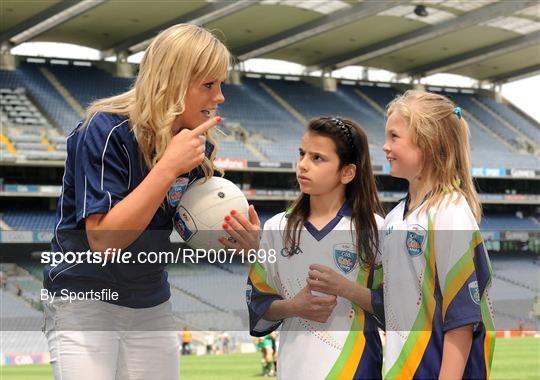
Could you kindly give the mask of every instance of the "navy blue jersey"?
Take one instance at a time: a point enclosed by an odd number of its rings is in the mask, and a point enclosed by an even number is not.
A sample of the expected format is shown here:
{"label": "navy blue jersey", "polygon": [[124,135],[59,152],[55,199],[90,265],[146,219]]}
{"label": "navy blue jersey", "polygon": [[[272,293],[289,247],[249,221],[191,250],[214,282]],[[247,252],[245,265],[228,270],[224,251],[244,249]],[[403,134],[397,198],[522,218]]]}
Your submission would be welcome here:
{"label": "navy blue jersey", "polygon": [[[62,184],[62,191],[57,205],[54,235],[52,242],[52,252],[85,252],[90,250],[85,229],[85,218],[93,214],[105,214],[139,185],[148,173],[134,134],[130,128],[128,119],[124,116],[102,113],[96,113],[85,128],[81,128],[81,122],[67,138],[67,156]],[[118,301],[107,300],[118,305],[136,308],[152,307],[164,302],[170,298],[170,289],[164,264],[154,264],[140,263],[124,264],[108,263],[104,266],[92,263],[74,263],[69,264],[64,262],[56,266],[47,265],[44,269],[44,287],[51,292],[58,292],[64,289],[71,291],[99,291],[106,288],[119,294]],[[142,251],[147,252],[171,251],[170,236],[173,225],[172,218],[176,209],[164,199],[164,203],[157,210],[146,230],[128,247],[123,250],[135,254]],[[190,182],[203,176],[202,170],[198,168],[187,175]],[[207,143],[207,156],[211,153],[213,146]],[[111,235],[121,233],[117,231],[110,231]]]}

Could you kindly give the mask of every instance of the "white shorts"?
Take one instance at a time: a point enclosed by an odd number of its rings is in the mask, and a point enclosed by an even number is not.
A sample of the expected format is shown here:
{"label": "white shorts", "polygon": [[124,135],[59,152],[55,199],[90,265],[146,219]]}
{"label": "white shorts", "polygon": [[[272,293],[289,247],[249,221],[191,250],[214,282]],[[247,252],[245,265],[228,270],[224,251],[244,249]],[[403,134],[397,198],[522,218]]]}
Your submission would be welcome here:
{"label": "white shorts", "polygon": [[179,344],[170,302],[169,300],[155,307],[138,309],[119,306],[100,301],[75,301],[71,303],[63,300],[55,300],[52,304],[44,302],[45,324],[43,330],[47,339],[55,380],[133,380],[137,379],[174,380],[179,379]]}

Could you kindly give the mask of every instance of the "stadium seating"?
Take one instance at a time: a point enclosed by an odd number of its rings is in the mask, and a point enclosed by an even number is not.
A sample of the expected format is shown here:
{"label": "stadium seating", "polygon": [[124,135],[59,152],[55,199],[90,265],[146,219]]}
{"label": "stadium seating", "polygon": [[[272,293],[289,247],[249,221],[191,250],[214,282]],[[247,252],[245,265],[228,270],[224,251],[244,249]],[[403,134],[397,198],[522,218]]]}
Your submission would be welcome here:
{"label": "stadium seating", "polygon": [[509,256],[499,257],[493,254],[492,265],[494,274],[498,276],[501,280],[512,283],[516,286],[529,290],[539,295],[540,291],[540,267],[536,265],[533,265],[533,261],[531,258],[515,257],[507,257]]}
{"label": "stadium seating", "polygon": [[517,216],[508,214],[489,214],[482,217],[481,225],[480,226],[482,230],[491,230],[498,231],[503,230],[508,231],[512,230],[521,231],[538,231],[538,226],[533,221],[527,218],[518,218]]}
{"label": "stadium seating", "polygon": [[[267,86],[307,119],[323,115],[333,115],[353,118],[366,130],[370,143],[370,151],[374,164],[386,164],[381,148],[384,138],[384,113],[380,111],[401,91],[387,85],[379,84],[370,86],[364,83],[358,86],[338,85],[336,92],[328,92],[301,81],[259,79],[244,77],[241,85],[222,85],[226,102],[220,106],[220,113],[230,123],[238,123],[248,135],[236,140],[230,137],[220,141],[219,157],[251,160],[296,161],[298,144],[304,128],[296,118],[263,88]],[[133,82],[133,78],[118,78],[96,67],[23,63],[14,71],[0,70],[0,79],[5,90],[0,90],[0,118],[9,122],[9,139],[15,144],[34,143],[43,145],[21,145],[19,156],[32,160],[53,159],[62,161],[65,157],[65,136],[81,118],[49,82],[40,70],[45,68],[52,73],[83,107],[95,99],[105,97],[128,89]],[[538,158],[529,154],[517,152],[499,139],[507,141],[511,145],[516,146],[517,135],[489,111],[490,109],[538,143],[540,137],[538,125],[520,115],[510,107],[483,95],[448,92],[441,90],[474,117],[468,119],[471,132],[471,151],[473,165],[478,167],[536,169],[539,165]],[[45,135],[50,146],[37,139],[40,134],[33,128],[13,129],[21,125],[32,126],[44,126],[48,131]],[[2,160],[16,159],[5,146],[1,146]],[[50,128],[47,119],[63,130],[63,135]],[[247,142],[263,155],[246,148],[244,141],[247,137]]]}
{"label": "stadium seating", "polygon": [[2,331],[2,353],[8,354],[9,353],[40,353],[49,351],[45,336],[42,331],[38,331],[34,330],[30,331],[13,331],[10,330],[6,331]]}
{"label": "stadium seating", "polygon": [[492,284],[490,295],[493,304],[495,315],[495,327],[500,330],[517,328],[519,319],[528,320],[535,296],[540,296],[540,266],[533,264],[533,259],[529,257],[523,257],[516,255],[500,255],[494,254],[490,256],[493,271]]}
{"label": "stadium seating", "polygon": [[[14,211],[8,210],[2,213],[2,220],[14,229],[25,230],[54,230],[55,211]],[[486,231],[534,231],[538,230],[538,226],[535,222],[528,218],[518,218],[517,216],[509,214],[492,214],[483,215],[480,227]],[[258,214],[262,224],[276,213],[263,211]]]}
{"label": "stadium seating", "polygon": [[6,211],[1,215],[4,222],[14,229],[18,230],[35,231],[51,231],[54,229],[55,213],[51,211]]}
{"label": "stadium seating", "polygon": [[231,141],[227,140],[221,140],[217,143],[219,148],[218,150],[217,157],[230,158],[250,160],[254,161],[258,161],[257,157],[254,156],[245,146],[242,142],[234,140]]}
{"label": "stadium seating", "polygon": [[264,80],[264,83],[271,88],[307,119],[323,116],[338,116],[354,120],[361,124],[368,134],[381,146],[384,134],[383,120],[380,114],[361,99],[349,89],[343,86],[338,87],[337,92],[329,92],[300,81]]}
{"label": "stadium seating", "polygon": [[383,86],[374,86],[362,85],[358,87],[362,93],[366,95],[376,103],[384,110],[385,110],[387,106],[395,97],[401,93],[401,91],[399,91],[394,88],[387,85]]}
{"label": "stadium seating", "polygon": [[285,139],[281,141],[272,142],[264,141],[260,141],[255,144],[260,151],[271,161],[288,161],[293,162],[298,159],[298,150],[300,143],[300,137],[296,135],[296,138],[292,139]]}
{"label": "stadium seating", "polygon": [[198,297],[208,303],[224,311],[244,310],[245,306],[244,288],[246,279],[245,275],[235,275],[223,270],[216,266],[199,264],[190,271],[180,271],[177,265],[168,270],[169,274],[169,280],[172,285]]}
{"label": "stadium seating", "polygon": [[73,129],[81,118],[69,105],[66,101],[40,71],[40,66],[35,64],[27,63],[22,63],[16,71],[21,81],[20,85],[25,87],[40,106],[63,131],[67,133]]}
{"label": "stadium seating", "polygon": [[94,101],[103,98],[118,94],[129,89],[135,78],[122,78],[116,77],[105,71],[92,66],[88,67],[84,66],[60,65],[48,65],[47,68],[59,79],[62,84],[79,103],[84,108]]}
{"label": "stadium seating", "polygon": [[171,300],[174,312],[183,320],[200,329],[229,330],[245,330],[247,326],[245,315],[245,302],[244,291],[246,278],[245,274],[234,274],[215,265],[207,265],[199,263],[198,265],[170,265],[167,269],[169,274],[168,279],[173,289]]}
{"label": "stadium seating", "polygon": [[491,109],[512,125],[518,129],[538,144],[540,144],[540,129],[518,113],[513,110],[511,106],[500,103],[487,96],[476,96],[475,98]]}
{"label": "stadium seating", "polygon": [[220,114],[224,116],[226,120],[239,122],[241,126],[251,133],[257,133],[261,134],[267,138],[278,142],[282,138],[299,137],[303,130],[302,125],[270,96],[263,89],[257,80],[248,78],[244,78],[241,86],[223,84],[222,90],[226,100],[224,104],[220,106]]}
{"label": "stadium seating", "polygon": [[1,350],[3,354],[12,353],[34,353],[45,352],[48,350],[45,337],[39,329],[43,319],[42,313],[31,307],[27,302],[7,291],[0,289],[0,318],[2,321],[2,327]]}
{"label": "stadium seating", "polygon": [[451,96],[455,101],[459,105],[463,108],[474,114],[482,123],[496,134],[503,138],[512,144],[516,146],[516,134],[478,104],[475,100],[474,96],[466,94],[452,94]]}

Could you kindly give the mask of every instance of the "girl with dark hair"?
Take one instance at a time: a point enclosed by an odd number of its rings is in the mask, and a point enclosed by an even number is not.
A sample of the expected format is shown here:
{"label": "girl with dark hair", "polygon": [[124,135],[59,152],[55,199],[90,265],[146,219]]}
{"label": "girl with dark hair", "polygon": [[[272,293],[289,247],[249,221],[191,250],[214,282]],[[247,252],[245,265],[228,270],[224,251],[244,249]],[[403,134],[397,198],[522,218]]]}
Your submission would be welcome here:
{"label": "girl with dark hair", "polygon": [[353,121],[339,118],[325,117],[311,120],[300,144],[296,174],[301,193],[288,210],[275,216],[265,223],[262,239],[259,243],[259,227],[233,211],[225,220],[224,228],[231,238],[221,240],[227,248],[246,249],[262,249],[267,253],[266,260],[251,265],[246,292],[250,322],[250,334],[264,337],[283,323],[280,341],[278,377],[319,379],[330,378],[380,378],[382,361],[381,345],[374,318],[355,305],[357,288],[380,286],[374,270],[375,257],[378,250],[378,229],[382,222],[380,205],[371,166],[367,138],[362,129]]}

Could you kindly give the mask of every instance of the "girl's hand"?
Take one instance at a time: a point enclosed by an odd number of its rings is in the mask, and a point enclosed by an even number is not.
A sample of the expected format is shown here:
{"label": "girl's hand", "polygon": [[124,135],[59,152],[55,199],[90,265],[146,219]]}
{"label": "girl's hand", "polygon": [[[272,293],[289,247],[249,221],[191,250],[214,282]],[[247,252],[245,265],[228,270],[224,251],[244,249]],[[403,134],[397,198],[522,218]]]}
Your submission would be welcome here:
{"label": "girl's hand", "polygon": [[260,241],[260,221],[253,205],[250,205],[248,211],[249,220],[234,210],[231,210],[230,215],[225,216],[224,220],[223,229],[230,235],[229,239],[222,237],[219,238],[220,243],[223,244],[226,248],[246,251],[259,249]]}
{"label": "girl's hand", "polygon": [[322,323],[326,323],[337,303],[337,297],[332,295],[317,296],[311,295],[311,290],[309,285],[306,285],[303,289],[290,300],[295,315],[301,318]]}
{"label": "girl's hand", "polygon": [[347,291],[351,284],[354,285],[354,283],[327,266],[319,264],[311,264],[309,269],[307,282],[312,290],[332,295],[344,297],[347,293]]}
{"label": "girl's hand", "polygon": [[183,129],[172,138],[158,164],[162,168],[168,173],[172,174],[175,178],[181,175],[189,172],[201,164],[205,157],[205,144],[206,140],[204,134],[208,130],[216,125],[223,120],[219,117],[213,117],[193,130]]}

